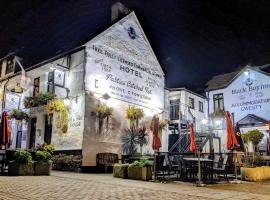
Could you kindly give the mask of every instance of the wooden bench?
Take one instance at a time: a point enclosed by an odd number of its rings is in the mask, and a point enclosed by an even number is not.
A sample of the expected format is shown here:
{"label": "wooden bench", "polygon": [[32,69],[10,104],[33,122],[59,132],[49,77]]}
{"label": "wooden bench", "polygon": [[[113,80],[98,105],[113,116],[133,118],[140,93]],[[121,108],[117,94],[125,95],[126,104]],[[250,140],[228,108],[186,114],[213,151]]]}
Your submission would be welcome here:
{"label": "wooden bench", "polygon": [[112,153],[98,153],[96,156],[96,160],[97,166],[104,166],[105,170],[105,173],[107,173],[107,170],[109,166],[113,166],[115,163],[119,163],[119,161],[118,154]]}

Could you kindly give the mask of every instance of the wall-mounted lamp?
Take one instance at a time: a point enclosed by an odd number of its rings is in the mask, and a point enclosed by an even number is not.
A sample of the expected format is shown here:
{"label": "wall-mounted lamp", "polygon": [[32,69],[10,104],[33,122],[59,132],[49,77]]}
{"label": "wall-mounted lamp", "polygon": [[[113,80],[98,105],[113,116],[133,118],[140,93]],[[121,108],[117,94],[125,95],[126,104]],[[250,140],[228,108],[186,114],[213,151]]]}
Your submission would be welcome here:
{"label": "wall-mounted lamp", "polygon": [[202,124],[207,124],[208,122],[208,120],[206,119],[202,119],[201,123],[202,121]]}
{"label": "wall-mounted lamp", "polygon": [[248,76],[250,72],[248,71],[250,70],[246,70],[244,73],[245,76]]}
{"label": "wall-mounted lamp", "polygon": [[102,95],[99,99],[104,98],[102,99],[106,100],[110,99],[110,96],[106,93]]}
{"label": "wall-mounted lamp", "polygon": [[221,125],[222,121],[220,120],[215,120],[215,124],[217,125]]}

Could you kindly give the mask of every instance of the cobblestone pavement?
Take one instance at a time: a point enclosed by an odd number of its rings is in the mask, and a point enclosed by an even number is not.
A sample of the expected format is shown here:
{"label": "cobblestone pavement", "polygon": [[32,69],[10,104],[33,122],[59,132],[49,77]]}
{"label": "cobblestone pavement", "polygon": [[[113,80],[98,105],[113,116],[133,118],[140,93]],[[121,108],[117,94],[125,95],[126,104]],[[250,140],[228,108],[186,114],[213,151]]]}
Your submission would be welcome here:
{"label": "cobblestone pavement", "polygon": [[150,200],[167,200],[190,199],[194,200],[199,199],[236,199],[240,200],[247,199],[270,199],[270,196],[239,192],[214,189],[210,189],[206,187],[200,188],[194,186],[190,184],[183,183],[177,184],[146,182],[113,178],[112,175],[96,174],[68,173],[70,172],[56,172],[54,171],[50,177],[43,176],[11,177],[4,176],[0,177],[0,199],[11,200],[27,200],[31,199],[46,200],[74,200],[78,199],[105,200],[141,200],[145,199]]}

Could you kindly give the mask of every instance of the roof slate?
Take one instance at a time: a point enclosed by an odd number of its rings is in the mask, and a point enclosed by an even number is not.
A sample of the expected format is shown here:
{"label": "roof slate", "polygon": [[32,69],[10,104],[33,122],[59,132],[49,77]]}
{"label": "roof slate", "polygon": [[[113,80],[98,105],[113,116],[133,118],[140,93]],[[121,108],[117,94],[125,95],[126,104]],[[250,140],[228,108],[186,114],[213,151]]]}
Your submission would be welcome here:
{"label": "roof slate", "polygon": [[[227,87],[235,77],[237,77],[242,70],[246,68],[245,66],[243,69],[234,72],[218,75],[214,76],[211,80],[206,83],[207,89],[206,87],[206,91],[208,91],[220,89]],[[270,64],[266,64],[268,65],[259,66],[255,66],[251,68],[258,71],[259,71],[265,74],[270,74]]]}

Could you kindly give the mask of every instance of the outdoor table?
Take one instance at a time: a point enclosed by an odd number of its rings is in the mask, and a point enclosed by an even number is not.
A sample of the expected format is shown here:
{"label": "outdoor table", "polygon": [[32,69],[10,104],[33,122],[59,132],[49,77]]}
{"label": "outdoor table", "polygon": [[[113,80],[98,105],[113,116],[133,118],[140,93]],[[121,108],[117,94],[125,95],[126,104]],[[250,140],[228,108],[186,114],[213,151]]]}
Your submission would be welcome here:
{"label": "outdoor table", "polygon": [[153,161],[154,159],[154,157],[146,156],[148,157],[136,156],[130,156],[132,157],[128,157],[127,160],[130,162],[139,161],[144,160],[144,159]]}
{"label": "outdoor table", "polygon": [[[204,179],[206,179],[209,174],[210,174],[212,180],[213,176],[213,160],[205,158],[200,158],[201,168],[201,174],[202,174]],[[191,165],[197,165],[198,163],[198,158],[185,157],[182,159],[186,162],[190,162]]]}

